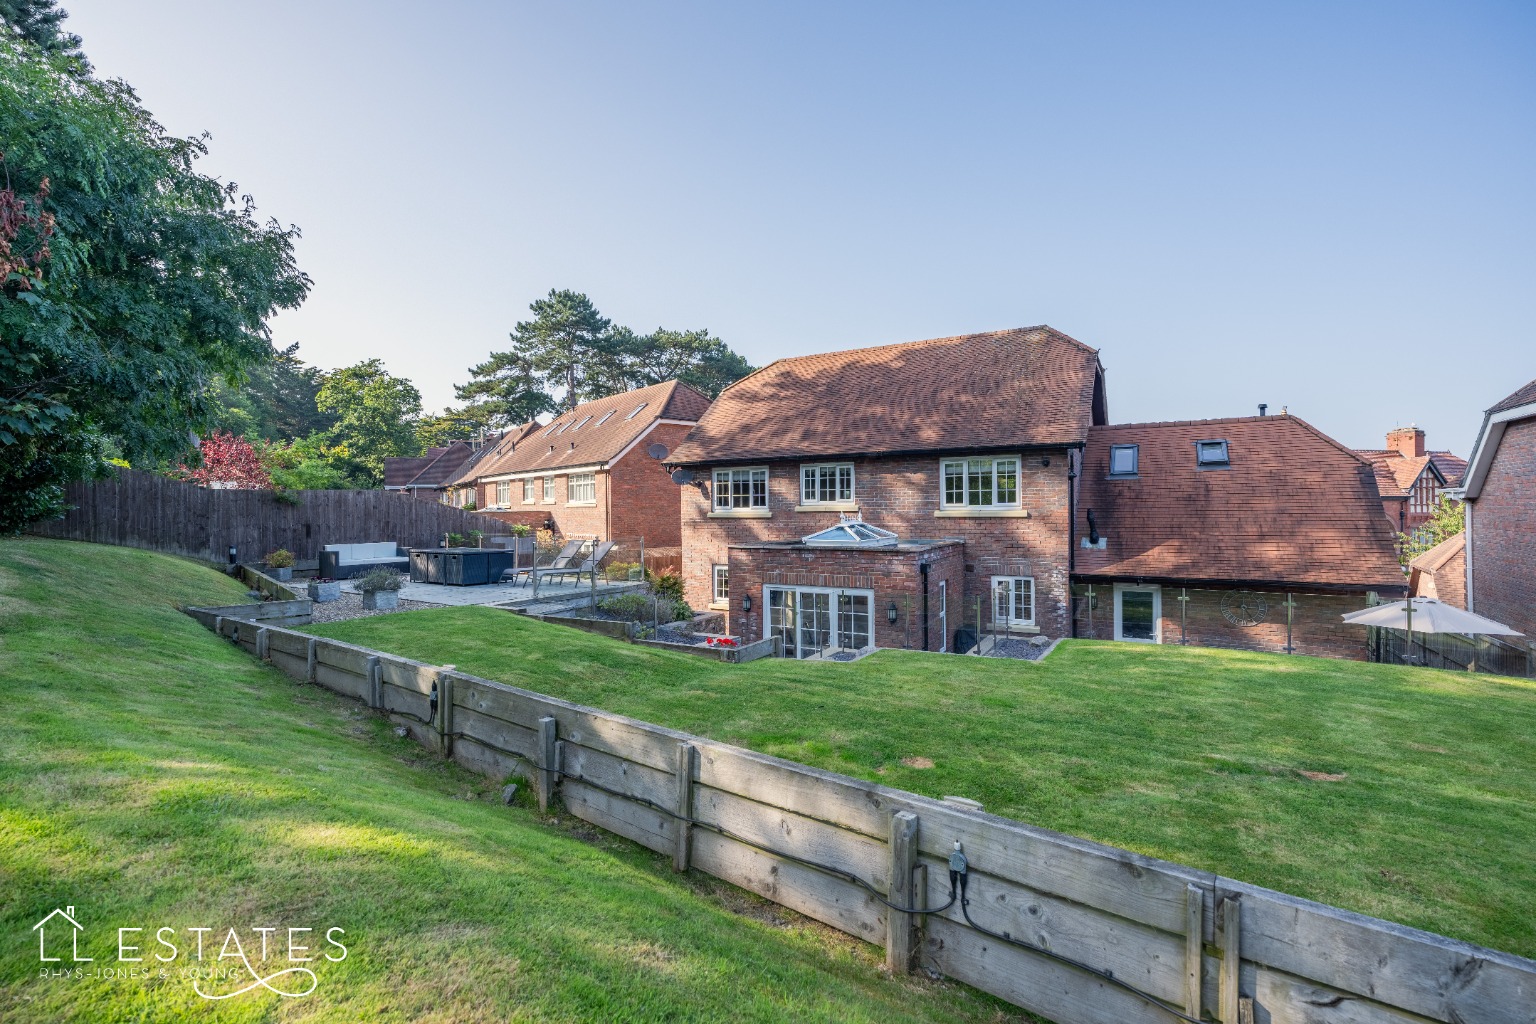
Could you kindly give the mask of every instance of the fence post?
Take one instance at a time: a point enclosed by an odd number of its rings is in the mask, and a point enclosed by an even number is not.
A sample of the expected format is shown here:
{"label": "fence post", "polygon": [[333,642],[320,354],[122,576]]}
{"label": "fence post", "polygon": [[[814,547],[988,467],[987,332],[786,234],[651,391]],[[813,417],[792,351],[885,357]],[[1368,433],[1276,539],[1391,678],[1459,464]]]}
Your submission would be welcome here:
{"label": "fence post", "polygon": [[1240,901],[1233,897],[1224,897],[1218,904],[1216,925],[1217,939],[1221,954],[1218,997],[1219,1012],[1217,1017],[1225,1024],[1238,1024],[1239,1017],[1240,941]]}
{"label": "fence post", "polygon": [[557,721],[551,716],[543,716],[538,721],[539,756],[537,786],[537,799],[540,812],[547,811],[553,798],[559,770],[557,740]]}
{"label": "fence post", "polygon": [[367,661],[368,695],[368,704],[370,708],[376,709],[382,706],[381,685],[382,687],[380,661],[377,655],[369,656]]}
{"label": "fence post", "polygon": [[1190,883],[1186,889],[1186,950],[1185,981],[1185,1012],[1190,1016],[1198,1018],[1201,1014],[1203,971],[1203,894],[1200,888]]}
{"label": "fence post", "polygon": [[677,789],[676,796],[677,830],[673,861],[674,870],[680,872],[688,870],[691,858],[691,848],[693,796],[693,757],[695,748],[688,742],[678,742],[675,764]]}
{"label": "fence post", "polygon": [[445,758],[451,758],[453,742],[452,729],[453,707],[453,676],[447,671],[439,671],[437,675],[438,685],[438,718],[437,727],[439,735],[440,753]]}
{"label": "fence post", "polygon": [[306,657],[307,661],[305,681],[310,684],[315,684],[317,674],[317,640],[310,637],[307,642],[307,650]]}
{"label": "fence post", "polygon": [[255,654],[260,661],[265,662],[269,660],[269,632],[268,627],[258,627],[256,634]]}
{"label": "fence post", "polygon": [[[918,821],[917,816],[907,811],[897,811],[892,815],[890,838],[890,868],[889,901],[899,906],[911,907],[916,905],[913,899],[913,878],[916,865]],[[907,973],[910,969],[914,947],[911,913],[887,907],[887,946],[886,967],[893,973]]]}

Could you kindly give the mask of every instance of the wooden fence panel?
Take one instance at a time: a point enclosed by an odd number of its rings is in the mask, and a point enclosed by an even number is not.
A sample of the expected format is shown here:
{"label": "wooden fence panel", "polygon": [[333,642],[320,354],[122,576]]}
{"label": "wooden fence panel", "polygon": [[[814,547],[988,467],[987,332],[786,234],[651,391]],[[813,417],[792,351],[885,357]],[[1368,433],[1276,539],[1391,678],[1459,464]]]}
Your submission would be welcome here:
{"label": "wooden fence panel", "polygon": [[113,477],[97,481],[78,481],[67,486],[66,501],[73,509],[61,519],[34,523],[28,531],[41,536],[148,549],[224,563],[233,545],[241,561],[257,561],[273,549],[286,548],[303,560],[317,559],[323,544],[390,541],[410,547],[435,547],[446,533],[466,534],[476,529],[491,537],[507,534],[507,525],[492,517],[393,492],[350,490],[289,492],[294,501],[279,501],[272,491],[209,489],[144,471],[121,468]]}

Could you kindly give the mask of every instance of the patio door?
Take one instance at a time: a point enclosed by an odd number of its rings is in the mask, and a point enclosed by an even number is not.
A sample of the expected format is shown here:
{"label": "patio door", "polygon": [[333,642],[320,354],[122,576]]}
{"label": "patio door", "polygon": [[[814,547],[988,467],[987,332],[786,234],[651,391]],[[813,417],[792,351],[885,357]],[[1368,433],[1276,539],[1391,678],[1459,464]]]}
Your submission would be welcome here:
{"label": "patio door", "polygon": [[1114,610],[1115,640],[1149,643],[1160,643],[1160,622],[1161,618],[1160,587],[1155,585],[1136,585],[1116,584]]}
{"label": "patio door", "polygon": [[765,635],[780,637],[785,657],[804,659],[829,656],[846,651],[859,651],[873,646],[871,615],[874,595],[867,591],[846,591],[829,588],[782,587],[769,586],[765,588]]}

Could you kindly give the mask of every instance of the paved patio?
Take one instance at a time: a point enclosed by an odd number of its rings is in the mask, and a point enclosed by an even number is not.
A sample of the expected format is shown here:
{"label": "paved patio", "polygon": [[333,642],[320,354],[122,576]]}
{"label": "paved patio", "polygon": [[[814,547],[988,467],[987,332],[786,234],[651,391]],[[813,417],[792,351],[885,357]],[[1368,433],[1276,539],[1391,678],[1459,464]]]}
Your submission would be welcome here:
{"label": "paved patio", "polygon": [[[537,605],[566,605],[590,598],[594,590],[590,580],[583,580],[579,584],[567,581],[557,583],[546,581],[540,583],[536,600],[532,584],[497,584],[465,586],[405,582],[399,592],[400,600],[440,606],[461,606],[482,605],[509,608],[526,608]],[[595,590],[598,599],[643,588],[645,584],[638,582],[614,582],[599,579]],[[343,592],[356,592],[356,580],[343,581]]]}

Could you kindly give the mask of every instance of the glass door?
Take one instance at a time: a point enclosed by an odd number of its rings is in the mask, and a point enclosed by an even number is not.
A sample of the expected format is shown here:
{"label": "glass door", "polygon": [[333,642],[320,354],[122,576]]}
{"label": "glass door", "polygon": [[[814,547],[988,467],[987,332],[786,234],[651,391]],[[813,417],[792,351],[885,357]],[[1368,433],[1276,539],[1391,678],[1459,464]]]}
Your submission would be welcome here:
{"label": "glass door", "polygon": [[1160,643],[1159,627],[1160,613],[1160,588],[1153,586],[1117,586],[1115,593],[1115,639],[1135,642]]}
{"label": "glass door", "polygon": [[832,593],[802,590],[798,593],[800,630],[799,657],[805,658],[827,653],[833,642],[832,611]]}
{"label": "glass door", "polygon": [[796,596],[794,591],[780,588],[768,588],[767,594],[768,612],[768,635],[781,638],[783,648],[783,656],[791,658],[798,657],[796,638]]}
{"label": "glass door", "polygon": [[766,609],[765,622],[766,635],[779,637],[783,644],[783,656],[800,659],[822,657],[841,651],[860,651],[873,646],[872,620],[873,594],[867,591],[848,592],[829,588],[804,588],[766,587],[765,592]]}
{"label": "glass door", "polygon": [[866,594],[853,594],[843,593],[838,595],[838,646],[844,650],[855,651],[871,646],[870,626],[870,596]]}

